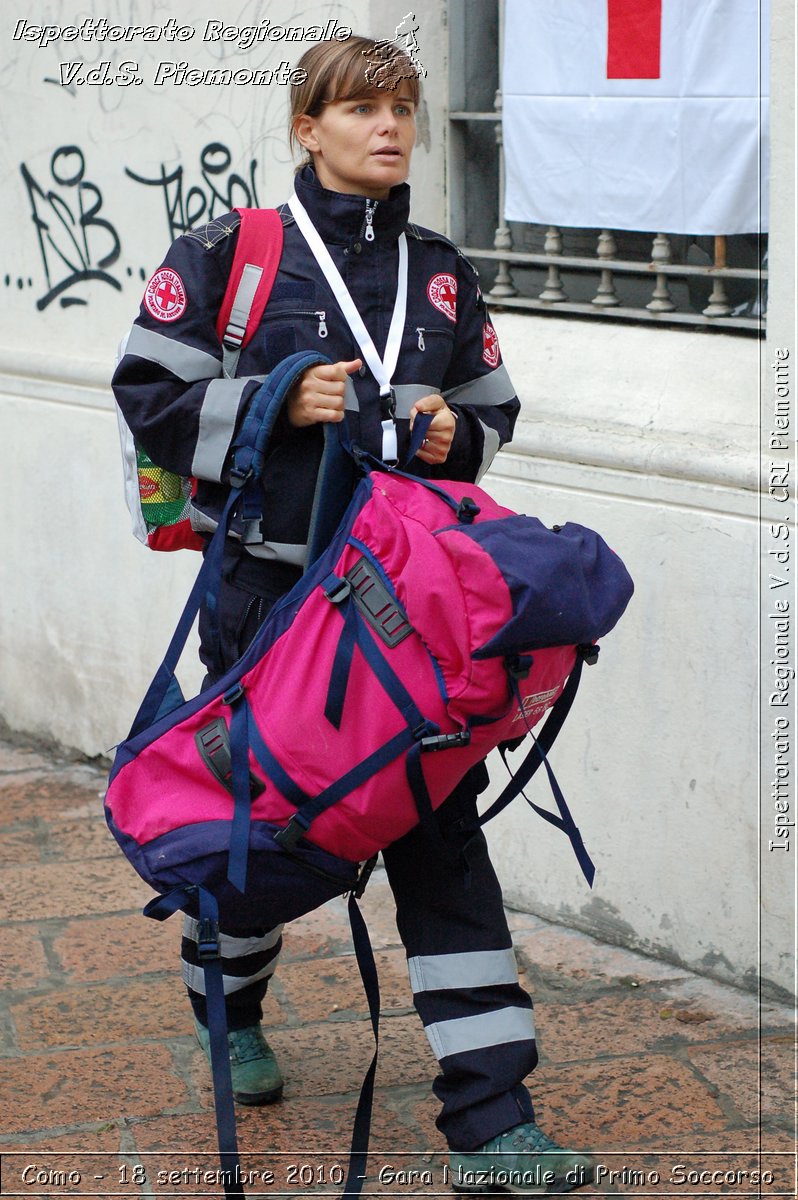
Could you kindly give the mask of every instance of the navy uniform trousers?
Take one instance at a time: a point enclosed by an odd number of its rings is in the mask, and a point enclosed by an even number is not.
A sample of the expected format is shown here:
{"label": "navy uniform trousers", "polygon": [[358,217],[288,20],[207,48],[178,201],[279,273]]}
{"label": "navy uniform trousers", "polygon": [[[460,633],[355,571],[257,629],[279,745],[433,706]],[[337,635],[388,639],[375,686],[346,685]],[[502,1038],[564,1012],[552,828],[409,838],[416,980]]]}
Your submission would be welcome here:
{"label": "navy uniform trousers", "polygon": [[[523,1081],[537,1061],[531,997],[520,986],[500,889],[476,815],[476,797],[488,780],[482,764],[470,772],[436,813],[449,852],[447,856],[420,825],[383,852],[383,860],[396,905],[397,926],[406,951],[414,1003],[441,1071],[432,1086],[443,1106],[437,1124],[453,1150],[469,1151],[499,1133],[533,1117],[532,1103]],[[259,1022],[262,1002],[282,947],[282,928],[222,930],[221,947],[229,1028],[242,1028]],[[227,563],[219,606],[223,664],[228,667],[241,655],[277,596],[258,580],[259,565],[242,558]],[[203,975],[197,956],[196,922],[186,917],[182,944],[183,974],[197,1019],[206,1024]],[[293,581],[286,576],[273,590],[282,594]],[[203,659],[205,642],[202,616],[200,626]]]}

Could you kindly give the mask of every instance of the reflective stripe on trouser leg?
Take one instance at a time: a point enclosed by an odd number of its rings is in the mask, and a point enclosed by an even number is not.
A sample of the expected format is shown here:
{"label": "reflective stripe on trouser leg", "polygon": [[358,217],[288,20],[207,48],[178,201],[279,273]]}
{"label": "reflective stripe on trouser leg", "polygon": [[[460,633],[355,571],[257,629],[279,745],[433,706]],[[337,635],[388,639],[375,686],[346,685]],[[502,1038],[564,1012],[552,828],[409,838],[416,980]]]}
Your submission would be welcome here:
{"label": "reflective stripe on trouser leg", "polygon": [[[228,1025],[230,1029],[244,1028],[260,1022],[262,1014],[261,1004],[268,987],[268,982],[276,967],[282,945],[282,925],[267,931],[237,931],[235,935],[220,931],[221,959]],[[182,947],[182,973],[195,1014],[202,1024],[207,1024],[204,975],[197,951],[198,922],[187,916],[184,920]]]}
{"label": "reflective stripe on trouser leg", "polygon": [[414,1001],[441,1069],[432,1086],[443,1106],[436,1123],[454,1150],[472,1150],[500,1132],[533,1118],[531,1101],[523,1081],[536,1064],[537,1057],[531,999],[519,984],[501,893],[482,833],[475,825],[476,790],[468,775],[438,812],[448,843],[461,852],[459,862],[443,862],[420,826],[382,853],[397,906],[397,923],[407,954]]}

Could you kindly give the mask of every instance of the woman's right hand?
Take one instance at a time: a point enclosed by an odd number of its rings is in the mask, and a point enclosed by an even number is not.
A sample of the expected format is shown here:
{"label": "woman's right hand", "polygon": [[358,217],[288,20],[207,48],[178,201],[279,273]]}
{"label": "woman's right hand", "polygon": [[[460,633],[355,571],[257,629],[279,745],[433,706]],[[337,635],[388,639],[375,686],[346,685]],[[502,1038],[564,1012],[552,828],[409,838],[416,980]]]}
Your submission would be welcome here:
{"label": "woman's right hand", "polygon": [[361,358],[347,362],[339,362],[331,364],[319,364],[306,370],[292,389],[287,400],[287,416],[290,424],[299,428],[322,422],[341,422],[344,417],[344,390],[347,377],[362,366]]}

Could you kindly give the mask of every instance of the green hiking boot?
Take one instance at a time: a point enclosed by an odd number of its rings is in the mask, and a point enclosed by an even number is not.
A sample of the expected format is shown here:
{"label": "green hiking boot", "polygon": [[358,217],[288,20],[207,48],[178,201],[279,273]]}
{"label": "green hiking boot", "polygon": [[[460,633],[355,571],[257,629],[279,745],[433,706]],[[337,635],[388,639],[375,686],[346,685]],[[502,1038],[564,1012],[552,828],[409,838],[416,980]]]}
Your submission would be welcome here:
{"label": "green hiking boot", "polygon": [[[282,1097],[284,1081],[272,1050],[265,1039],[260,1024],[228,1032],[228,1040],[234,1100],[239,1104],[254,1106],[270,1104],[277,1101]],[[194,1018],[197,1039],[210,1064],[210,1039],[208,1029]]]}
{"label": "green hiking boot", "polygon": [[504,1191],[524,1195],[542,1195],[568,1192],[593,1183],[595,1166],[592,1157],[561,1148],[539,1129],[534,1122],[527,1122],[503,1132],[471,1152],[449,1152],[449,1179],[455,1191],[475,1194]]}

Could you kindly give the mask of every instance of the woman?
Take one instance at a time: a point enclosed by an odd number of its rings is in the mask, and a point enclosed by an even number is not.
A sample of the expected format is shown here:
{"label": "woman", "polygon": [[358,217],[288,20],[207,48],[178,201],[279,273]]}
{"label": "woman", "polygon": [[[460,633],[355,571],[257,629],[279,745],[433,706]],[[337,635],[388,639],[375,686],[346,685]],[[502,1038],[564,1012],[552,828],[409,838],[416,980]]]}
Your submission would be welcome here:
{"label": "woman", "polygon": [[[318,43],[300,59],[307,81],[292,88],[291,137],[308,155],[296,178],[296,195],[282,210],[285,248],[263,321],[241,355],[236,380],[222,379],[216,320],[232,262],[239,217],[231,213],[177,240],[161,268],[178,274],[185,300],[166,314],[145,302],[114,380],[116,397],[137,439],[160,466],[197,477],[196,526],[209,529],[221,510],[232,439],[264,375],[295,350],[319,349],[333,362],[306,370],[280,415],[264,476],[264,518],[257,533],[229,542],[219,606],[220,644],[215,647],[206,619],[200,618],[201,654],[211,683],[240,657],[271,606],[302,574],[324,425],[346,419],[353,441],[382,458],[404,461],[416,413],[429,412],[433,418],[412,469],[425,476],[476,480],[511,434],[518,407],[472,267],[447,238],[409,223],[409,173],[420,84],[407,57],[395,50],[393,87],[371,87],[365,76],[371,41],[354,36],[345,42]],[[552,1173],[548,1191],[565,1191],[592,1181],[590,1160],[559,1149],[537,1128],[524,1079],[537,1062],[531,1001],[519,985],[501,894],[476,817],[476,797],[488,779],[483,765],[468,774],[438,812],[441,826],[455,853],[445,863],[418,828],[383,853],[417,1007],[441,1069],[433,1087],[443,1106],[437,1123],[449,1142],[453,1174],[499,1167],[535,1173],[535,1162]],[[234,1090],[239,1103],[262,1104],[280,1099],[283,1078],[260,1028],[261,1004],[281,946],[281,930],[225,930],[222,944]],[[194,922],[186,920],[182,959],[200,1042],[208,1053],[206,1015]]]}

